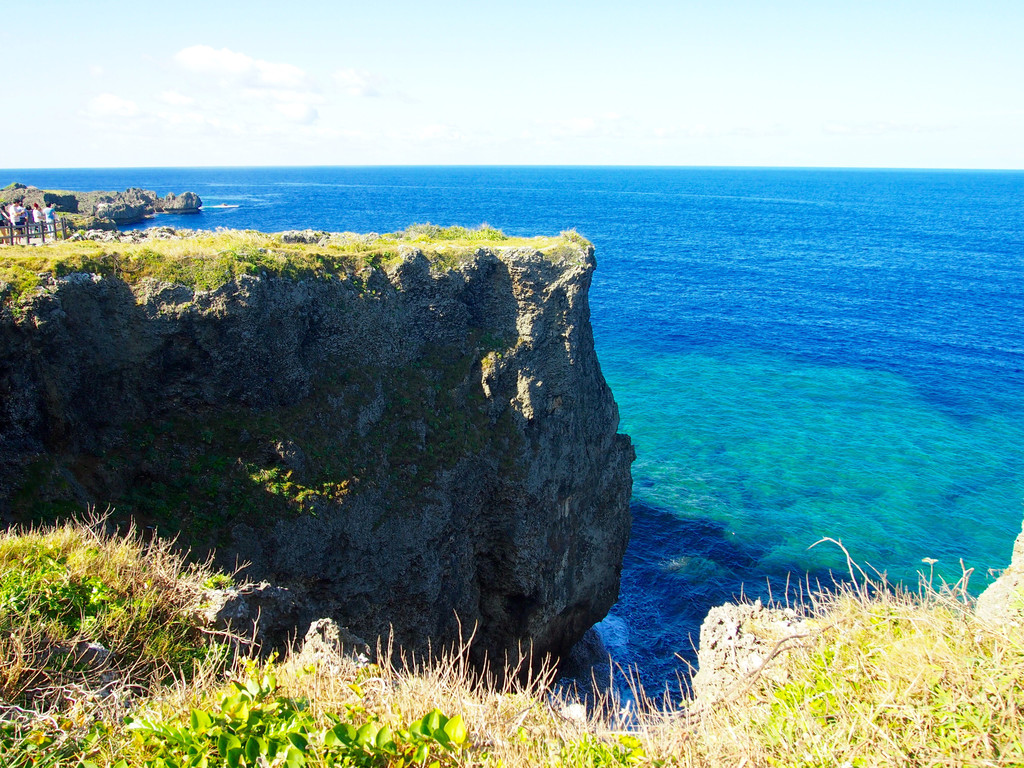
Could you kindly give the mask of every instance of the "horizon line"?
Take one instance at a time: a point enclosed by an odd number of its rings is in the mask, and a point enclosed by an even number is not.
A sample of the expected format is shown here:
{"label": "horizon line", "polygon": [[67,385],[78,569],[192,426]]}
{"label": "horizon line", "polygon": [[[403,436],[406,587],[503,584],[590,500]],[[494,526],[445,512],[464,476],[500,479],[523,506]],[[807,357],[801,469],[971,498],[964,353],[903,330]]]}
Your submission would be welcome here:
{"label": "horizon line", "polygon": [[265,164],[243,165],[125,165],[103,166],[45,166],[13,168],[0,168],[0,173],[43,171],[87,171],[177,169],[186,170],[221,170],[305,168],[387,169],[408,168],[468,168],[595,169],[756,170],[908,171],[937,172],[1022,172],[1024,168],[989,167],[891,166],[735,165],[705,165],[603,164],[455,163],[451,164],[435,163],[409,164]]}

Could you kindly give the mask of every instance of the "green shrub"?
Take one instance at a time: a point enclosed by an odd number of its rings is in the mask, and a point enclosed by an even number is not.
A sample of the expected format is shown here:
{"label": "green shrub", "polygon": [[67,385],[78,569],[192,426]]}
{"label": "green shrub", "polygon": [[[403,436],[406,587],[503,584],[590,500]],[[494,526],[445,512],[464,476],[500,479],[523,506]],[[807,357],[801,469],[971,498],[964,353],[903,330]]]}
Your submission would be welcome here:
{"label": "green shrub", "polygon": [[[204,567],[187,567],[166,541],[143,542],[133,529],[124,536],[103,533],[100,522],[91,527],[72,524],[21,533],[0,531],[0,647],[5,663],[0,669],[0,697],[9,702],[31,703],[41,689],[59,693],[62,687],[98,679],[104,670],[131,670],[137,680],[167,675],[188,676],[193,666],[224,652],[222,647],[210,643],[197,624],[195,612],[204,583],[213,577]],[[104,662],[98,668],[79,649],[90,644],[102,646]]]}
{"label": "green shrub", "polygon": [[129,723],[145,768],[195,768],[218,765],[230,768],[254,768],[265,765],[293,768],[308,766],[357,766],[365,768],[419,764],[450,765],[467,744],[467,731],[461,716],[448,717],[435,709],[406,728],[393,729],[371,716],[361,723],[353,720],[366,712],[360,707],[351,707],[345,717],[328,715],[326,724],[320,722],[309,712],[306,702],[278,695],[277,680],[271,672],[231,683],[214,709],[193,709],[188,719],[166,721],[137,718]]}

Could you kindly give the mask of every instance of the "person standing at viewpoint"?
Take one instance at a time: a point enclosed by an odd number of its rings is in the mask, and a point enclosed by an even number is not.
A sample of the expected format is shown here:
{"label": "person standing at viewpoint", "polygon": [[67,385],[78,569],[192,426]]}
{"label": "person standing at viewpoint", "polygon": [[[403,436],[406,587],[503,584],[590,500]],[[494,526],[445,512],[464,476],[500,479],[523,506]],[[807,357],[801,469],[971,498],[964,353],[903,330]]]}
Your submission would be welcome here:
{"label": "person standing at viewpoint", "polygon": [[32,231],[42,234],[43,230],[44,215],[42,210],[40,207],[38,202],[33,204],[31,211],[33,228]]}
{"label": "person standing at viewpoint", "polygon": [[[16,229],[25,227],[25,209],[22,205],[23,200],[17,200],[8,207],[8,213],[11,225]],[[17,232],[15,232],[14,237],[17,238]]]}
{"label": "person standing at viewpoint", "polygon": [[48,202],[43,209],[43,221],[47,231],[52,232],[56,237],[56,227],[55,206],[53,202]]}

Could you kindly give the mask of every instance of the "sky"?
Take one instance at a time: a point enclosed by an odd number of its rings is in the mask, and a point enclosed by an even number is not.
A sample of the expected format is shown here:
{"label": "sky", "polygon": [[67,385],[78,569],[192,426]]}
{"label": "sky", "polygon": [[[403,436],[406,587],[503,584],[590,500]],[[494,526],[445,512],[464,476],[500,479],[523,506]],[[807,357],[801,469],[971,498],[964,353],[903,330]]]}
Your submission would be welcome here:
{"label": "sky", "polygon": [[0,168],[283,165],[633,165],[886,167],[1024,169],[1024,0],[912,0],[648,2],[571,2],[561,0],[419,2],[294,0],[289,3],[178,0],[173,3],[53,1],[24,7],[26,23],[0,23],[0,47],[6,67]]}

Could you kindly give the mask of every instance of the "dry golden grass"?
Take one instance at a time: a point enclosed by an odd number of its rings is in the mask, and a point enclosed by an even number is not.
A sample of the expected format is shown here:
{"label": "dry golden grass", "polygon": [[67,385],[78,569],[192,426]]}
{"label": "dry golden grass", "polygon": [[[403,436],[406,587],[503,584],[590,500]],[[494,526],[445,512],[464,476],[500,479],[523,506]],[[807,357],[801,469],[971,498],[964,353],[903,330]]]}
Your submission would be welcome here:
{"label": "dry golden grass", "polygon": [[[125,728],[124,715],[189,727],[187,714],[193,707],[216,712],[227,681],[261,679],[271,670],[277,677],[273,696],[300,702],[316,727],[328,728],[340,717],[356,725],[369,721],[400,729],[434,709],[464,719],[468,732],[464,749],[438,755],[439,765],[565,766],[1007,766],[1024,765],[1024,633],[1018,626],[992,626],[977,621],[962,584],[933,590],[926,584],[914,593],[859,579],[854,586],[811,598],[801,636],[767,661],[772,674],[754,673],[723,700],[665,712],[640,698],[624,716],[620,703],[607,699],[588,709],[562,702],[551,694],[549,669],[522,681],[510,674],[505,685],[484,685],[463,648],[440,654],[432,663],[380,666],[348,657],[290,654],[282,661],[239,660],[227,669],[211,657],[191,672],[125,686],[123,696],[99,696],[80,685],[81,695],[51,699],[33,716],[6,691],[0,706],[0,720],[18,721],[17,741],[8,740],[6,757],[24,755],[26,734],[43,741],[52,754],[76,760],[84,756],[98,765],[150,766],[154,741],[144,742]],[[68,527],[0,537],[0,559],[7,565],[41,548],[64,553],[67,564],[95,560],[94,548],[102,548],[107,576],[153,582],[150,565],[170,581],[181,580],[188,586],[163,585],[172,593],[192,593],[199,588],[196,575],[162,545],[145,545],[136,538],[122,542],[89,529]],[[2,650],[5,675],[32,665],[25,649],[40,641],[31,623],[8,623]],[[307,766],[341,764],[311,755]],[[0,761],[6,756],[0,728]]]}
{"label": "dry golden grass", "polygon": [[[0,696],[6,702],[23,706],[58,710],[73,703],[78,693],[116,681],[144,685],[170,677],[190,674],[192,665],[202,666],[207,662],[209,644],[197,624],[196,611],[206,582],[214,573],[204,565],[186,565],[168,541],[157,539],[147,542],[133,529],[117,535],[106,531],[103,518],[95,518],[84,524],[69,523],[45,528],[0,531]],[[87,642],[103,645],[102,660],[82,646]]]}
{"label": "dry golden grass", "polygon": [[1013,626],[986,626],[975,620],[971,603],[960,586],[936,591],[926,585],[917,593],[887,588],[884,583],[864,583],[816,598],[811,610],[810,631],[794,648],[771,659],[772,675],[762,675],[738,697],[699,714],[693,732],[700,757],[712,764],[834,766],[1024,765],[1024,741],[1021,717],[1024,712],[1024,635]]}

